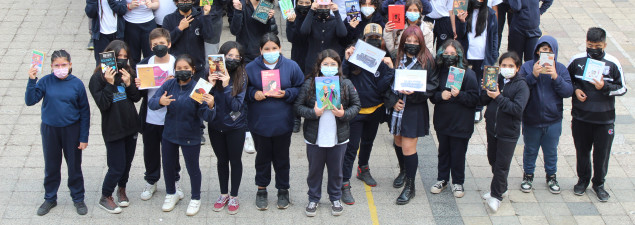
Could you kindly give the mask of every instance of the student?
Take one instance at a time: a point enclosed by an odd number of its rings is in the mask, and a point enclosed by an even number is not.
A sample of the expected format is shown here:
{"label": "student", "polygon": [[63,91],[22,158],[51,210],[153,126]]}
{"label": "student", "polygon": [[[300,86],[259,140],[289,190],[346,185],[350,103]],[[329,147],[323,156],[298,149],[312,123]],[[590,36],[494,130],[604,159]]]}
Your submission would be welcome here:
{"label": "student", "polygon": [[[228,41],[221,46],[219,53],[225,55],[226,74],[222,74],[214,73],[209,75],[208,79],[214,86],[211,92],[217,102],[216,107],[217,116],[209,123],[208,133],[212,147],[217,158],[217,168],[221,194],[214,205],[214,211],[221,211],[227,204],[229,214],[236,214],[239,208],[238,193],[242,176],[242,162],[241,160],[247,124],[246,119],[246,111],[245,96],[247,88],[247,75],[245,71],[243,58],[244,50],[241,45],[233,41]],[[230,175],[230,163],[231,165],[231,192],[228,190]]]}
{"label": "student", "polygon": [[[540,29],[540,16],[548,10],[554,0],[527,1],[517,0],[508,0],[508,3],[512,11],[512,17],[509,22],[508,51],[515,51],[522,59],[524,56],[524,61],[529,61],[533,59],[534,53],[534,48],[538,39],[542,36],[542,32]],[[540,5],[540,1],[544,2]]]}
{"label": "student", "polygon": [[[331,203],[331,215],[336,216],[342,215],[343,207],[340,199],[342,195],[342,166],[344,155],[349,137],[349,121],[355,117],[360,109],[359,97],[352,82],[345,78],[341,70],[341,60],[338,53],[330,48],[319,53],[313,72],[307,77],[295,102],[295,112],[305,118],[304,129],[304,137],[307,144],[307,156],[309,163],[309,173],[307,178],[309,201],[304,213],[310,217],[317,215],[317,210],[321,196],[322,181],[325,164],[328,170],[328,192]],[[339,93],[340,105],[335,105],[335,109],[328,110],[324,104],[320,109],[317,104],[315,77],[331,77],[339,75],[340,86]]]}
{"label": "student", "polygon": [[433,47],[433,43],[434,37],[431,27],[427,23],[423,23],[421,17],[422,13],[430,12],[428,11],[424,11],[424,6],[421,1],[417,0],[408,0],[405,4],[406,13],[405,11],[406,22],[404,30],[398,30],[394,29],[395,25],[391,22],[386,23],[385,29],[383,33],[385,42],[386,42],[386,47],[389,53],[393,55],[396,54],[397,49],[400,43],[402,32],[406,29],[411,26],[416,26],[420,28],[426,41],[425,46],[428,50],[428,51],[432,51]]}
{"label": "student", "polygon": [[[316,60],[317,54],[322,51],[327,49],[331,49],[339,53],[337,54],[343,53],[343,47],[339,41],[347,36],[346,28],[342,20],[338,11],[338,5],[331,2],[330,5],[320,5],[316,2],[313,2],[300,30],[302,35],[306,35],[308,40],[308,47],[305,65],[305,71],[307,72],[312,71]],[[332,10],[334,16],[329,15]]]}
{"label": "student", "polygon": [[[521,191],[526,192],[531,192],[534,175],[535,165],[540,147],[542,147],[546,180],[547,185],[551,193],[558,194],[561,190],[556,178],[557,164],[557,149],[562,129],[563,109],[563,98],[568,98],[572,96],[573,92],[573,88],[569,72],[563,64],[557,62],[558,52],[558,44],[555,38],[548,36],[544,36],[539,39],[534,52],[534,59],[524,63],[518,75],[524,76],[530,91],[530,96],[524,113],[522,130],[524,143],[525,143],[523,155],[523,168],[524,172],[521,187]],[[543,53],[553,53],[555,65],[547,65],[540,61],[540,54]]]}
{"label": "student", "polygon": [[[376,73],[371,73],[347,61],[356,49],[352,46],[346,49],[346,59],[342,64],[342,70],[344,74],[348,74],[348,77],[360,95],[361,107],[360,113],[350,121],[350,137],[344,157],[343,169],[342,201],[346,204],[351,205],[356,203],[351,193],[350,180],[354,162],[357,155],[359,155],[357,171],[357,178],[361,180],[369,186],[374,187],[377,183],[370,174],[369,165],[369,160],[374,141],[376,137],[379,124],[384,121],[386,109],[383,103],[383,95],[390,87],[394,74],[392,61],[388,58],[381,62]],[[376,47],[383,48],[382,27],[378,24],[370,23],[366,25],[363,33],[364,41],[370,43]]]}
{"label": "student", "polygon": [[439,0],[435,1],[430,1],[433,10],[425,16],[424,21],[429,22],[434,24],[433,31],[435,46],[437,52],[441,49],[441,45],[443,45],[446,40],[454,39],[454,32],[451,20],[451,12],[452,14],[454,0]]}
{"label": "student", "polygon": [[396,155],[404,161],[405,175],[403,190],[397,199],[395,204],[402,205],[407,204],[415,195],[415,178],[418,166],[418,157],[416,149],[416,145],[418,138],[429,134],[429,114],[427,100],[439,84],[436,76],[433,56],[425,46],[426,42],[420,28],[415,25],[406,29],[401,37],[395,60],[398,69],[409,70],[427,70],[427,75],[426,92],[417,92],[398,90],[389,90],[389,101],[393,107],[391,115],[390,132],[394,137],[394,144],[401,154]]}
{"label": "student", "polygon": [[[387,16],[388,14],[388,6],[391,5],[408,5],[407,0],[386,0],[381,3],[381,12],[383,16]],[[426,15],[432,12],[433,8],[429,0],[420,0],[421,4],[421,14]],[[406,7],[406,12],[408,9],[408,7]]]}
{"label": "student", "polygon": [[[496,13],[498,20],[498,46],[497,50],[500,50],[500,48],[502,41],[502,36],[505,26],[507,20],[507,26],[509,30],[509,28],[513,14],[511,10],[510,6],[507,0],[503,1],[502,0],[499,4],[495,4],[491,7],[496,11]],[[492,3],[489,4],[492,5]],[[497,0],[492,0],[495,1]]]}
{"label": "student", "polygon": [[[581,195],[585,193],[590,181],[593,183],[592,190],[601,202],[606,202],[611,197],[604,187],[605,177],[607,173],[612,143],[615,135],[615,97],[624,95],[627,91],[621,65],[615,57],[605,52],[606,46],[606,31],[597,27],[592,27],[587,31],[586,46],[586,53],[581,53],[572,57],[568,69],[573,85],[575,97],[572,98],[572,134],[576,150],[576,158],[578,181],[574,188],[574,194]],[[601,61],[605,63],[602,79],[598,79],[591,81],[582,80],[585,65],[588,58]],[[593,148],[593,158],[591,163],[591,152]]]}
{"label": "student", "polygon": [[[295,14],[290,15],[287,21],[286,26],[286,33],[288,41],[291,43],[291,60],[295,61],[304,73],[306,73],[305,68],[305,60],[307,55],[308,49],[308,41],[307,36],[300,33],[300,29],[311,7],[312,0],[296,0],[295,3]],[[293,132],[297,134],[300,130],[301,123],[301,119],[299,116],[295,116]]]}
{"label": "student", "polygon": [[[474,131],[473,117],[473,113],[479,101],[479,91],[480,89],[473,70],[467,68],[467,63],[462,47],[458,41],[452,39],[445,42],[438,51],[436,58],[436,75],[439,79],[439,85],[430,101],[435,104],[433,118],[433,122],[438,141],[438,172],[437,181],[431,188],[431,193],[438,194],[446,188],[450,180],[450,175],[452,175],[452,190],[453,194],[456,198],[460,198],[464,196],[465,164],[469,141]],[[456,67],[465,70],[460,90],[453,86],[448,89],[446,85],[449,79],[449,73],[450,67]]]}
{"label": "student", "polygon": [[244,57],[246,63],[249,63],[259,56],[261,55],[259,44],[260,39],[268,32],[272,32],[277,35],[278,34],[278,30],[274,16],[274,10],[269,10],[267,23],[263,25],[261,22],[251,18],[254,12],[259,3],[259,0],[233,0],[233,15],[230,30],[231,34],[236,36],[236,42],[240,43],[246,50]]}
{"label": "student", "polygon": [[93,49],[94,51],[94,56],[96,65],[99,65],[100,60],[99,55],[106,47],[109,43],[117,39],[121,41],[124,37],[125,20],[122,16],[128,12],[126,1],[120,1],[86,0],[85,12],[88,18],[90,18],[91,37],[91,41],[94,45]]}
{"label": "student", "polygon": [[[248,110],[248,127],[252,135],[257,153],[255,163],[256,174],[255,182],[258,187],[256,199],[256,205],[259,210],[266,210],[268,206],[267,193],[266,189],[271,180],[271,163],[276,173],[275,178],[278,191],[277,208],[286,209],[289,205],[289,177],[290,165],[289,150],[294,119],[293,104],[304,81],[303,73],[295,62],[280,55],[281,47],[279,38],[273,33],[267,33],[261,38],[260,47],[262,55],[256,58],[246,66],[246,70],[249,82],[247,90]],[[274,70],[278,70],[280,79],[280,91],[275,95],[264,95],[263,90],[263,84],[261,74],[262,70]]]}
{"label": "student", "polygon": [[345,41],[342,46],[348,46],[355,42],[359,39],[364,39],[363,33],[366,26],[371,23],[378,24],[382,30],[385,26],[384,18],[378,10],[381,5],[380,0],[359,0],[361,15],[362,20],[357,20],[356,18],[345,23],[347,31],[346,43]]}
{"label": "student", "polygon": [[40,131],[42,138],[45,176],[44,178],[45,200],[37,210],[37,215],[42,216],[46,214],[57,205],[57,193],[61,180],[60,170],[63,156],[66,160],[68,171],[68,186],[76,211],[80,215],[85,215],[88,210],[84,202],[84,180],[81,167],[82,151],[86,149],[89,135],[90,117],[90,109],[83,81],[71,74],[72,66],[70,54],[64,50],[57,50],[51,54],[51,63],[52,73],[44,76],[38,82],[37,77],[38,69],[32,65],[28,73],[29,77],[25,95],[25,102],[27,106],[32,106],[43,100],[41,111],[41,124]]}
{"label": "student", "polygon": [[520,127],[524,109],[529,99],[530,92],[524,76],[517,75],[522,62],[515,52],[506,52],[499,58],[500,75],[498,79],[498,86],[496,91],[485,90],[481,90],[480,101],[482,105],[487,105],[487,109],[485,113],[487,137],[487,153],[489,164],[491,165],[493,176],[490,187],[490,192],[486,193],[483,197],[489,207],[494,213],[498,210],[504,194],[507,190],[507,179],[514,152],[520,133]]}
{"label": "student", "polygon": [[158,28],[160,28],[163,26],[164,18],[178,9],[174,1],[172,0],[159,0],[159,7],[155,10],[154,11],[155,22],[156,22]]}
{"label": "student", "polygon": [[[205,55],[213,55],[218,53],[220,45],[220,39],[222,32],[223,28],[223,24],[222,19],[225,5],[231,0],[217,0],[212,2],[211,9],[210,13],[212,17],[211,25],[212,35],[211,39],[205,39]],[[206,63],[209,64],[209,61],[206,60]],[[201,1],[203,0],[198,0]]]}
{"label": "student", "polygon": [[[202,177],[199,164],[200,148],[200,136],[199,129],[201,116],[206,121],[210,121],[215,117],[214,101],[214,97],[206,93],[203,96],[203,103],[201,104],[192,99],[190,95],[197,82],[192,79],[195,69],[194,59],[187,55],[182,55],[176,58],[175,65],[175,79],[171,79],[165,82],[157,91],[148,103],[151,110],[158,110],[163,107],[167,107],[162,142],[162,158],[164,171],[176,171],[174,158],[177,158],[179,147],[181,148],[182,152],[190,179],[192,196],[185,215],[192,216],[197,214],[200,208],[201,201],[200,198],[201,181]],[[184,194],[177,191],[175,187],[175,180],[176,172],[166,172],[164,174],[166,189],[166,196],[162,208],[165,213],[173,210],[180,199],[184,198]]]}
{"label": "student", "polygon": [[148,37],[150,32],[157,27],[153,11],[159,8],[160,5],[159,0],[126,0],[128,12],[122,16],[125,21],[124,40],[131,50],[128,53],[130,57],[130,65],[132,68],[136,68],[136,64],[142,59],[141,54],[145,57],[149,57],[152,53],[151,51]]}

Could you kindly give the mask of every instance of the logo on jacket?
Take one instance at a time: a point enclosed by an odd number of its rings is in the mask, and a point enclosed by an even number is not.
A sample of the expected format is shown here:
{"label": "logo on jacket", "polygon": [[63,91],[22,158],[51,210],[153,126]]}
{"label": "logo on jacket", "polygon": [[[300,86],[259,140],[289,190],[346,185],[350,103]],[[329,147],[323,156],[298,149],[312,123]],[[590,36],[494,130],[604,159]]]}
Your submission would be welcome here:
{"label": "logo on jacket", "polygon": [[447,38],[447,34],[442,34],[438,37],[442,40],[446,40]]}
{"label": "logo on jacket", "polygon": [[195,31],[195,33],[198,37],[200,34],[200,30],[199,32],[200,28],[196,28]]}
{"label": "logo on jacket", "polygon": [[614,129],[609,129],[608,132],[609,135],[613,135],[614,133]]}
{"label": "logo on jacket", "polygon": [[376,78],[380,76],[380,72],[378,71],[376,71],[374,75],[375,78],[376,76]]}
{"label": "logo on jacket", "polygon": [[583,70],[585,65],[578,64],[577,66],[582,70]]}

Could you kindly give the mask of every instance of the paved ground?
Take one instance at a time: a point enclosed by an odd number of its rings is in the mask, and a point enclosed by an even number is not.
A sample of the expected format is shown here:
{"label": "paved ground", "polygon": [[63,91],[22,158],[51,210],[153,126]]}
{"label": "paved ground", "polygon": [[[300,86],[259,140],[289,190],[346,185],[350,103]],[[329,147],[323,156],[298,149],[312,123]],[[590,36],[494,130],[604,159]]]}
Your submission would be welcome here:
{"label": "paved ground", "polygon": [[[327,200],[323,200],[316,218],[306,218],[303,211],[307,200],[305,145],[301,134],[294,135],[292,143],[291,198],[293,205],[287,210],[272,209],[262,212],[255,210],[254,155],[244,155],[244,180],[240,190],[241,210],[237,215],[231,216],[224,212],[212,212],[211,205],[219,193],[214,157],[210,144],[202,147],[201,164],[204,175],[202,193],[203,205],[199,214],[193,217],[184,216],[189,196],[173,212],[163,213],[160,209],[165,192],[162,180],[154,199],[143,202],[138,196],[143,187],[143,173],[142,148],[140,140],[128,187],[131,205],[119,215],[111,215],[96,207],[102,180],[106,170],[105,149],[100,129],[100,116],[91,97],[92,120],[89,147],[84,153],[84,168],[88,216],[78,216],[70,200],[67,186],[61,186],[59,193],[59,204],[48,216],[38,217],[35,212],[43,197],[43,162],[41,140],[39,133],[40,105],[27,108],[23,102],[31,49],[43,50],[49,53],[56,49],[66,49],[73,55],[74,74],[87,83],[94,64],[92,52],[85,49],[89,36],[87,31],[88,21],[84,13],[85,2],[80,0],[37,1],[0,0],[0,181],[0,224],[117,224],[121,223],[138,224],[208,223],[239,224],[497,224],[635,224],[635,126],[635,97],[633,90],[616,101],[617,109],[616,135],[607,178],[607,188],[612,197],[608,203],[599,203],[594,195],[574,196],[571,188],[576,181],[575,155],[570,128],[570,101],[565,101],[565,117],[559,149],[558,176],[564,192],[558,196],[550,194],[543,183],[544,173],[540,168],[536,173],[536,190],[529,194],[521,193],[518,189],[522,174],[522,141],[518,144],[509,179],[510,197],[504,201],[498,213],[494,214],[487,211],[479,196],[488,191],[491,174],[486,157],[484,123],[479,123],[469,145],[466,173],[466,196],[455,200],[449,191],[434,196],[426,192],[436,179],[436,138],[434,134],[419,141],[420,162],[417,197],[407,206],[398,206],[393,203],[400,190],[392,188],[391,183],[398,170],[391,144],[391,138],[385,126],[381,127],[370,162],[373,174],[380,184],[376,188],[365,187],[357,180],[352,180],[353,192],[357,202],[354,206],[346,206],[343,216],[335,217],[330,216]],[[632,57],[635,53],[634,2],[625,0],[568,0],[555,2],[548,12],[542,16],[543,31],[556,37],[560,44],[559,61],[566,64],[571,56],[584,50],[585,30],[592,26],[601,26],[608,31],[608,51],[621,61],[628,83],[635,84],[635,62]],[[222,41],[234,39],[225,25]],[[290,49],[288,42],[283,42],[283,53],[288,56]],[[189,191],[188,176],[184,175],[185,191]],[[275,190],[270,188],[271,197],[275,196]],[[45,62],[44,71],[51,69]]]}

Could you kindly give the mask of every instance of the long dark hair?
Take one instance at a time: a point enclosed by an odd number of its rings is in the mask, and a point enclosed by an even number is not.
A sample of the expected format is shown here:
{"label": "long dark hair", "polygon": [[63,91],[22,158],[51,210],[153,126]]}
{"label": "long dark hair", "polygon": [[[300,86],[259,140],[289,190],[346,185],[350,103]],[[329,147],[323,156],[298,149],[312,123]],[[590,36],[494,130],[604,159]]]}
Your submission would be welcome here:
{"label": "long dark hair", "polygon": [[331,49],[327,49],[320,52],[317,57],[316,62],[313,68],[313,72],[309,73],[306,77],[305,82],[310,81],[311,83],[307,97],[308,100],[310,96],[315,96],[316,91],[315,86],[315,77],[322,76],[321,69],[321,65],[325,58],[331,58],[337,62],[338,66],[338,72],[335,76],[339,76],[340,83],[340,94],[342,99],[346,98],[346,89],[341,87],[343,83],[344,76],[341,69],[342,65],[342,61],[338,53]]}
{"label": "long dark hair", "polygon": [[[236,49],[240,56],[240,66],[234,71],[229,73],[231,79],[233,79],[232,92],[232,96],[236,96],[239,93],[243,91],[243,86],[248,80],[247,76],[245,72],[244,53],[244,49],[240,43],[233,41],[228,41],[223,44],[219,49],[218,53],[226,56],[232,49]],[[220,86],[218,81],[214,88],[222,90],[223,88],[221,83]],[[227,57],[226,58],[227,61]]]}
{"label": "long dark hair", "polygon": [[193,58],[188,54],[182,54],[177,57],[176,58],[174,64],[174,68],[176,72],[176,64],[180,61],[184,61],[192,68],[193,72],[193,74],[196,73],[196,70]]}
{"label": "long dark hair", "polygon": [[443,58],[442,56],[445,51],[446,48],[450,46],[454,47],[458,58],[456,67],[463,69],[467,67],[468,63],[467,59],[464,56],[464,51],[460,42],[453,39],[448,39],[450,40],[445,41],[442,46],[438,49],[435,62],[438,67],[441,67],[443,64]]}
{"label": "long dark hair", "polygon": [[259,48],[262,49],[266,43],[270,41],[275,43],[279,47],[281,47],[281,43],[279,38],[276,34],[272,32],[267,32],[269,33],[265,33],[260,40],[259,44]]}
{"label": "long dark hair", "polygon": [[399,62],[403,59],[404,55],[406,54],[404,48],[406,40],[410,36],[415,36],[419,42],[420,50],[417,56],[416,56],[418,61],[423,68],[427,68],[425,67],[429,66],[434,69],[434,59],[428,48],[427,48],[425,43],[425,39],[419,26],[409,26],[403,33],[399,42],[396,61],[397,67],[399,66]]}
{"label": "long dark hair", "polygon": [[506,52],[501,55],[499,59],[499,65],[503,63],[501,62],[505,59],[510,58],[514,61],[515,66],[517,69],[521,67],[522,63],[522,62],[519,56],[516,52],[510,51],[511,52]]}
{"label": "long dark hair", "polygon": [[[478,8],[479,10],[476,23],[476,37],[480,36],[482,34],[486,27],[489,13],[488,0],[483,0],[480,8]],[[468,7],[467,11],[468,13],[466,22],[467,24],[467,31],[471,33],[472,27],[472,21],[473,13],[474,9],[476,9],[473,2],[479,0],[470,0],[468,4]]]}
{"label": "long dark hair", "polygon": [[[113,40],[115,41],[110,42],[104,50],[103,52],[114,51],[115,55],[115,59],[117,59],[122,49],[126,51],[128,55],[128,59],[130,60],[129,53],[130,55],[130,50],[128,46],[124,41],[120,40]],[[116,68],[119,69],[124,69],[132,75],[134,74],[134,70],[131,68],[130,64],[125,64],[127,65],[123,68]],[[95,69],[93,73],[97,73],[97,72],[101,73],[102,69],[101,68],[101,64],[99,64]],[[120,72],[118,71],[114,71],[118,74]]]}
{"label": "long dark hair", "polygon": [[[61,49],[63,50],[58,50],[54,51],[51,55],[51,64],[58,58],[67,58],[65,59],[69,62],[71,62],[71,57],[69,53],[65,50]],[[72,72],[72,67],[71,67],[68,72],[70,75]]]}

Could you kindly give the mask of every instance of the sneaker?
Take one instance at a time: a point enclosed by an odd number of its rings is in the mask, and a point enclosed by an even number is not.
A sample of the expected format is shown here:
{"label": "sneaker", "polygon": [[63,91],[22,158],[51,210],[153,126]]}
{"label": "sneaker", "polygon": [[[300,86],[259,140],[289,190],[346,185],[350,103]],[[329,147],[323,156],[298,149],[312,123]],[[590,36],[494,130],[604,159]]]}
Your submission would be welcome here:
{"label": "sneaker", "polygon": [[253,139],[250,132],[246,132],[246,136],[243,151],[244,149],[244,152],[249,154],[253,154],[256,152],[255,149],[253,141]]}
{"label": "sneaker", "polygon": [[552,175],[547,177],[547,184],[550,192],[554,194],[559,194],[561,191],[560,187],[556,178],[556,175],[554,174]]}
{"label": "sneaker", "polygon": [[431,188],[431,193],[436,194],[438,194],[446,188],[448,183],[446,181],[442,180],[441,181],[437,181]]}
{"label": "sneaker", "polygon": [[113,197],[111,196],[108,197],[102,196],[99,202],[99,204],[100,208],[101,208],[108,212],[108,213],[115,214],[121,213],[122,209],[115,203]]}
{"label": "sneaker", "polygon": [[315,202],[309,202],[305,209],[305,213],[307,217],[312,217],[316,216],[317,212],[317,210],[319,203]]}
{"label": "sneaker", "polygon": [[201,135],[201,140],[200,145],[205,145],[206,141],[205,135],[203,135],[205,134]]}
{"label": "sneaker", "polygon": [[574,184],[574,194],[580,196],[584,194],[585,193],[588,186],[589,185],[588,182],[584,182],[580,180],[579,180],[575,186]]}
{"label": "sneaker", "polygon": [[357,179],[361,180],[369,186],[374,187],[377,185],[377,182],[375,181],[370,173],[368,165],[363,165],[365,166],[359,166],[358,169],[357,175]]}
{"label": "sneaker", "polygon": [[593,185],[595,186],[592,186],[592,190],[596,195],[599,201],[602,202],[606,202],[609,200],[610,196],[608,192],[604,189],[604,185],[597,186]]}
{"label": "sneaker", "polygon": [[121,207],[125,207],[129,206],[129,200],[126,194],[125,189],[126,188],[118,187],[116,194],[117,196],[118,201],[117,204]]}
{"label": "sneaker", "polygon": [[165,197],[164,204],[163,202],[162,210],[165,212],[169,212],[173,210],[180,199],[178,195],[176,194],[167,194]]}
{"label": "sneaker", "polygon": [[87,45],[87,50],[94,50],[94,43],[92,37],[89,41],[89,43]]}
{"label": "sneaker", "polygon": [[231,197],[229,198],[228,207],[228,213],[231,215],[233,215],[237,213],[239,208],[239,202],[237,198],[238,197]]}
{"label": "sneaker", "polygon": [[278,198],[277,205],[278,209],[284,209],[288,208],[290,203],[289,198],[289,193],[287,189],[279,189],[278,192]]}
{"label": "sneaker", "polygon": [[225,208],[225,204],[226,206],[229,200],[229,196],[227,195],[220,195],[214,205],[213,211],[219,212],[220,211]]}
{"label": "sneaker", "polygon": [[154,193],[155,191],[156,193],[157,184],[152,184],[146,183],[145,187],[143,191],[140,196],[142,198],[140,199],[146,201],[150,199],[151,199]]}
{"label": "sneaker", "polygon": [[293,133],[298,133],[300,131],[301,125],[301,119],[299,118],[295,118],[294,121]]}
{"label": "sneaker", "polygon": [[257,192],[256,201],[256,205],[259,210],[263,211],[268,209],[268,203],[267,194],[267,190],[265,189],[259,189]]}
{"label": "sneaker", "polygon": [[331,212],[332,215],[335,216],[339,216],[341,215],[343,211],[343,207],[340,201],[341,200],[335,200],[337,201],[332,201]]}
{"label": "sneaker", "polygon": [[[492,193],[488,192],[482,196],[483,201],[484,200],[488,200],[486,199],[492,198],[491,195],[491,194]],[[503,199],[504,198],[508,197],[508,191],[505,191],[502,195]]]}
{"label": "sneaker", "polygon": [[474,123],[480,123],[478,122],[482,121],[483,118],[482,111],[477,111],[475,112]]}
{"label": "sneaker", "polygon": [[343,182],[342,187],[342,194],[341,199],[345,204],[349,205],[353,205],[355,202],[355,200],[352,195],[350,189],[351,189],[350,185],[350,181],[345,181],[347,182]]}
{"label": "sneaker", "polygon": [[186,215],[188,216],[192,216],[196,215],[199,211],[201,203],[201,200],[196,200],[192,199],[189,204],[187,208]]}
{"label": "sneaker", "polygon": [[501,201],[496,198],[492,198],[494,197],[487,199],[487,204],[493,213],[496,213],[498,209],[500,206]]}
{"label": "sneaker", "polygon": [[77,214],[82,215],[86,215],[88,210],[86,204],[85,205],[84,201],[80,201],[82,202],[75,202],[74,205],[76,209]]}
{"label": "sneaker", "polygon": [[526,172],[523,176],[523,180],[520,186],[522,192],[526,193],[530,193],[532,190],[533,186],[532,184],[534,176],[533,174],[526,174]]}
{"label": "sneaker", "polygon": [[179,200],[183,199],[185,196],[183,191],[180,185],[180,182],[178,181],[176,182],[175,183],[176,194],[179,198]]}
{"label": "sneaker", "polygon": [[49,202],[51,201],[44,201],[38,209],[37,211],[37,215],[40,216],[47,215],[45,214],[49,213],[51,209],[57,206],[57,202],[55,201]]}
{"label": "sneaker", "polygon": [[463,185],[461,184],[453,184],[452,190],[453,194],[456,198],[462,198],[464,196],[464,192]]}

